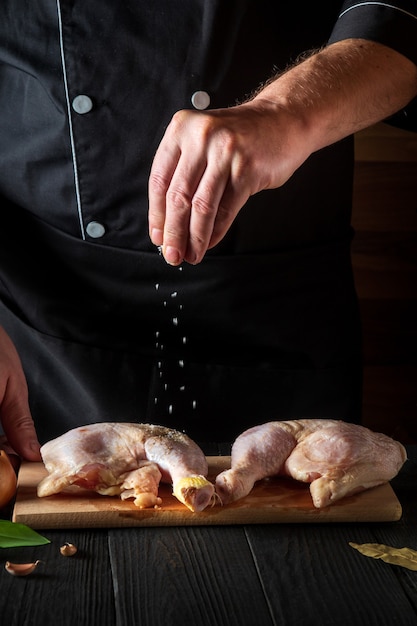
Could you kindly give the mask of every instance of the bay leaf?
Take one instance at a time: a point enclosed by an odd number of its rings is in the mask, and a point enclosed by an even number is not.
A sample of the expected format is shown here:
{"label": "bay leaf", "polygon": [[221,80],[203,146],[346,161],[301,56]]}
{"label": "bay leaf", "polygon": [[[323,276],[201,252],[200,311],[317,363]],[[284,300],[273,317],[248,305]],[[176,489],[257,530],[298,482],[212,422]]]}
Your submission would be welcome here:
{"label": "bay leaf", "polygon": [[397,548],[381,544],[373,543],[357,544],[349,541],[350,546],[357,550],[362,554],[369,557],[382,560],[387,563],[397,565],[417,572],[417,551],[407,547]]}
{"label": "bay leaf", "polygon": [[5,520],[0,520],[0,548],[5,548],[27,546],[36,546],[49,544],[50,540],[44,537],[26,525]]}

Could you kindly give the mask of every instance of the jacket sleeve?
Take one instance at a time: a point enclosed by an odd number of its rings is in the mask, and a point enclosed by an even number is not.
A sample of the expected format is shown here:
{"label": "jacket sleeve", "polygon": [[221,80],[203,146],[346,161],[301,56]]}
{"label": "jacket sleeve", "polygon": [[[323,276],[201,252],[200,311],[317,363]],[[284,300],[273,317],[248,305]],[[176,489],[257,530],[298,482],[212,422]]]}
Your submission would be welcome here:
{"label": "jacket sleeve", "polygon": [[[377,1],[346,0],[343,5],[328,43],[332,43],[349,38],[359,38],[371,40],[388,46],[404,55],[417,65],[417,0],[387,0],[387,2]],[[417,97],[403,109],[386,121],[392,124],[408,130],[417,131]]]}

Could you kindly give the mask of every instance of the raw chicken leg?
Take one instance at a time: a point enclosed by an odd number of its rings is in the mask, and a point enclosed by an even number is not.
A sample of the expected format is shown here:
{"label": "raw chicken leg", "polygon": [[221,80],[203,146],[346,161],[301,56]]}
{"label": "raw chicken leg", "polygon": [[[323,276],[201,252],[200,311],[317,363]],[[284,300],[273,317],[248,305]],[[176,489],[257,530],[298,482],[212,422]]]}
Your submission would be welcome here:
{"label": "raw chicken leg", "polygon": [[364,427],[335,420],[319,419],[301,419],[292,421],[272,422],[251,428],[240,435],[233,444],[230,469],[219,474],[216,479],[216,491],[223,504],[242,498],[250,492],[255,482],[263,478],[280,474],[288,475],[297,480],[310,483],[310,491],[315,508],[322,508],[346,496],[389,481],[396,475],[406,460],[406,451],[400,443],[381,433],[376,433]]}
{"label": "raw chicken leg", "polygon": [[73,429],[41,447],[42,458],[49,475],[38,484],[38,496],[43,497],[60,492],[70,485],[77,485],[84,488],[94,490],[103,495],[120,495],[121,499],[134,498],[134,504],[141,508],[161,505],[161,500],[158,496],[159,481],[172,482],[174,495],[192,511],[202,511],[214,499],[214,487],[206,478],[208,468],[206,459],[201,449],[183,433],[160,426],[145,424],[121,423],[99,423]]}

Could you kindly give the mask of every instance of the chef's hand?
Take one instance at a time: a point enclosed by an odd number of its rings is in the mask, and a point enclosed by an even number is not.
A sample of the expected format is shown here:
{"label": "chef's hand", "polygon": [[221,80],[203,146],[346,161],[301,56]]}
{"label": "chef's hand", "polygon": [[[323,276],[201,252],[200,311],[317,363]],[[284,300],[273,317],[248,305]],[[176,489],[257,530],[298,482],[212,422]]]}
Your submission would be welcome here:
{"label": "chef's hand", "polygon": [[215,245],[223,238],[239,211],[250,196],[262,190],[282,185],[308,155],[301,141],[289,140],[289,128],[298,123],[284,111],[277,116],[277,107],[265,100],[261,102],[253,101],[228,109],[221,109],[202,112],[182,110],[175,114],[156,153],[149,180],[149,231],[152,242],[157,246],[161,246],[166,262],[176,266],[184,260],[193,264],[200,262],[207,250]]}
{"label": "chef's hand", "polygon": [[0,326],[0,417],[5,437],[1,438],[0,445],[6,452],[18,455],[27,460],[34,461],[41,461],[40,448],[28,403],[28,391],[25,377],[20,360],[14,345],[4,330]]}
{"label": "chef's hand", "polygon": [[150,237],[155,245],[161,246],[165,259],[174,266],[182,262],[199,263],[208,249],[220,241],[247,199],[258,191],[281,186],[312,153],[362,129],[388,117],[405,106],[417,95],[417,66],[403,55],[379,43],[357,39],[349,39],[336,42],[309,56],[269,83],[249,102],[228,109],[202,112],[180,111],[173,117],[154,159],[149,182],[149,215]]}

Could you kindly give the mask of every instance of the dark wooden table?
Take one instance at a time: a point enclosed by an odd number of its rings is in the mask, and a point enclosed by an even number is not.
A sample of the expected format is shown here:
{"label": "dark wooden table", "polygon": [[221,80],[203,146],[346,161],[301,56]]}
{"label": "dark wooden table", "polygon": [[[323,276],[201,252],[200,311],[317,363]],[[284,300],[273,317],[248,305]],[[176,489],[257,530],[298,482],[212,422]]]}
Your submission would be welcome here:
{"label": "dark wooden table", "polygon": [[[287,524],[209,527],[185,527],[60,531],[42,531],[52,542],[47,546],[28,548],[0,549],[0,625],[9,626],[160,626],[191,624],[198,626],[268,626],[346,626],[417,626],[417,572],[365,557],[348,545],[350,541],[361,543],[373,542],[417,549],[417,446],[408,447],[409,459],[392,485],[403,506],[403,518],[396,523],[332,524]],[[4,561],[25,562],[42,559],[35,573],[25,578],[11,577],[4,569]],[[67,541],[77,544],[79,550],[76,556],[64,558],[58,548]]]}

